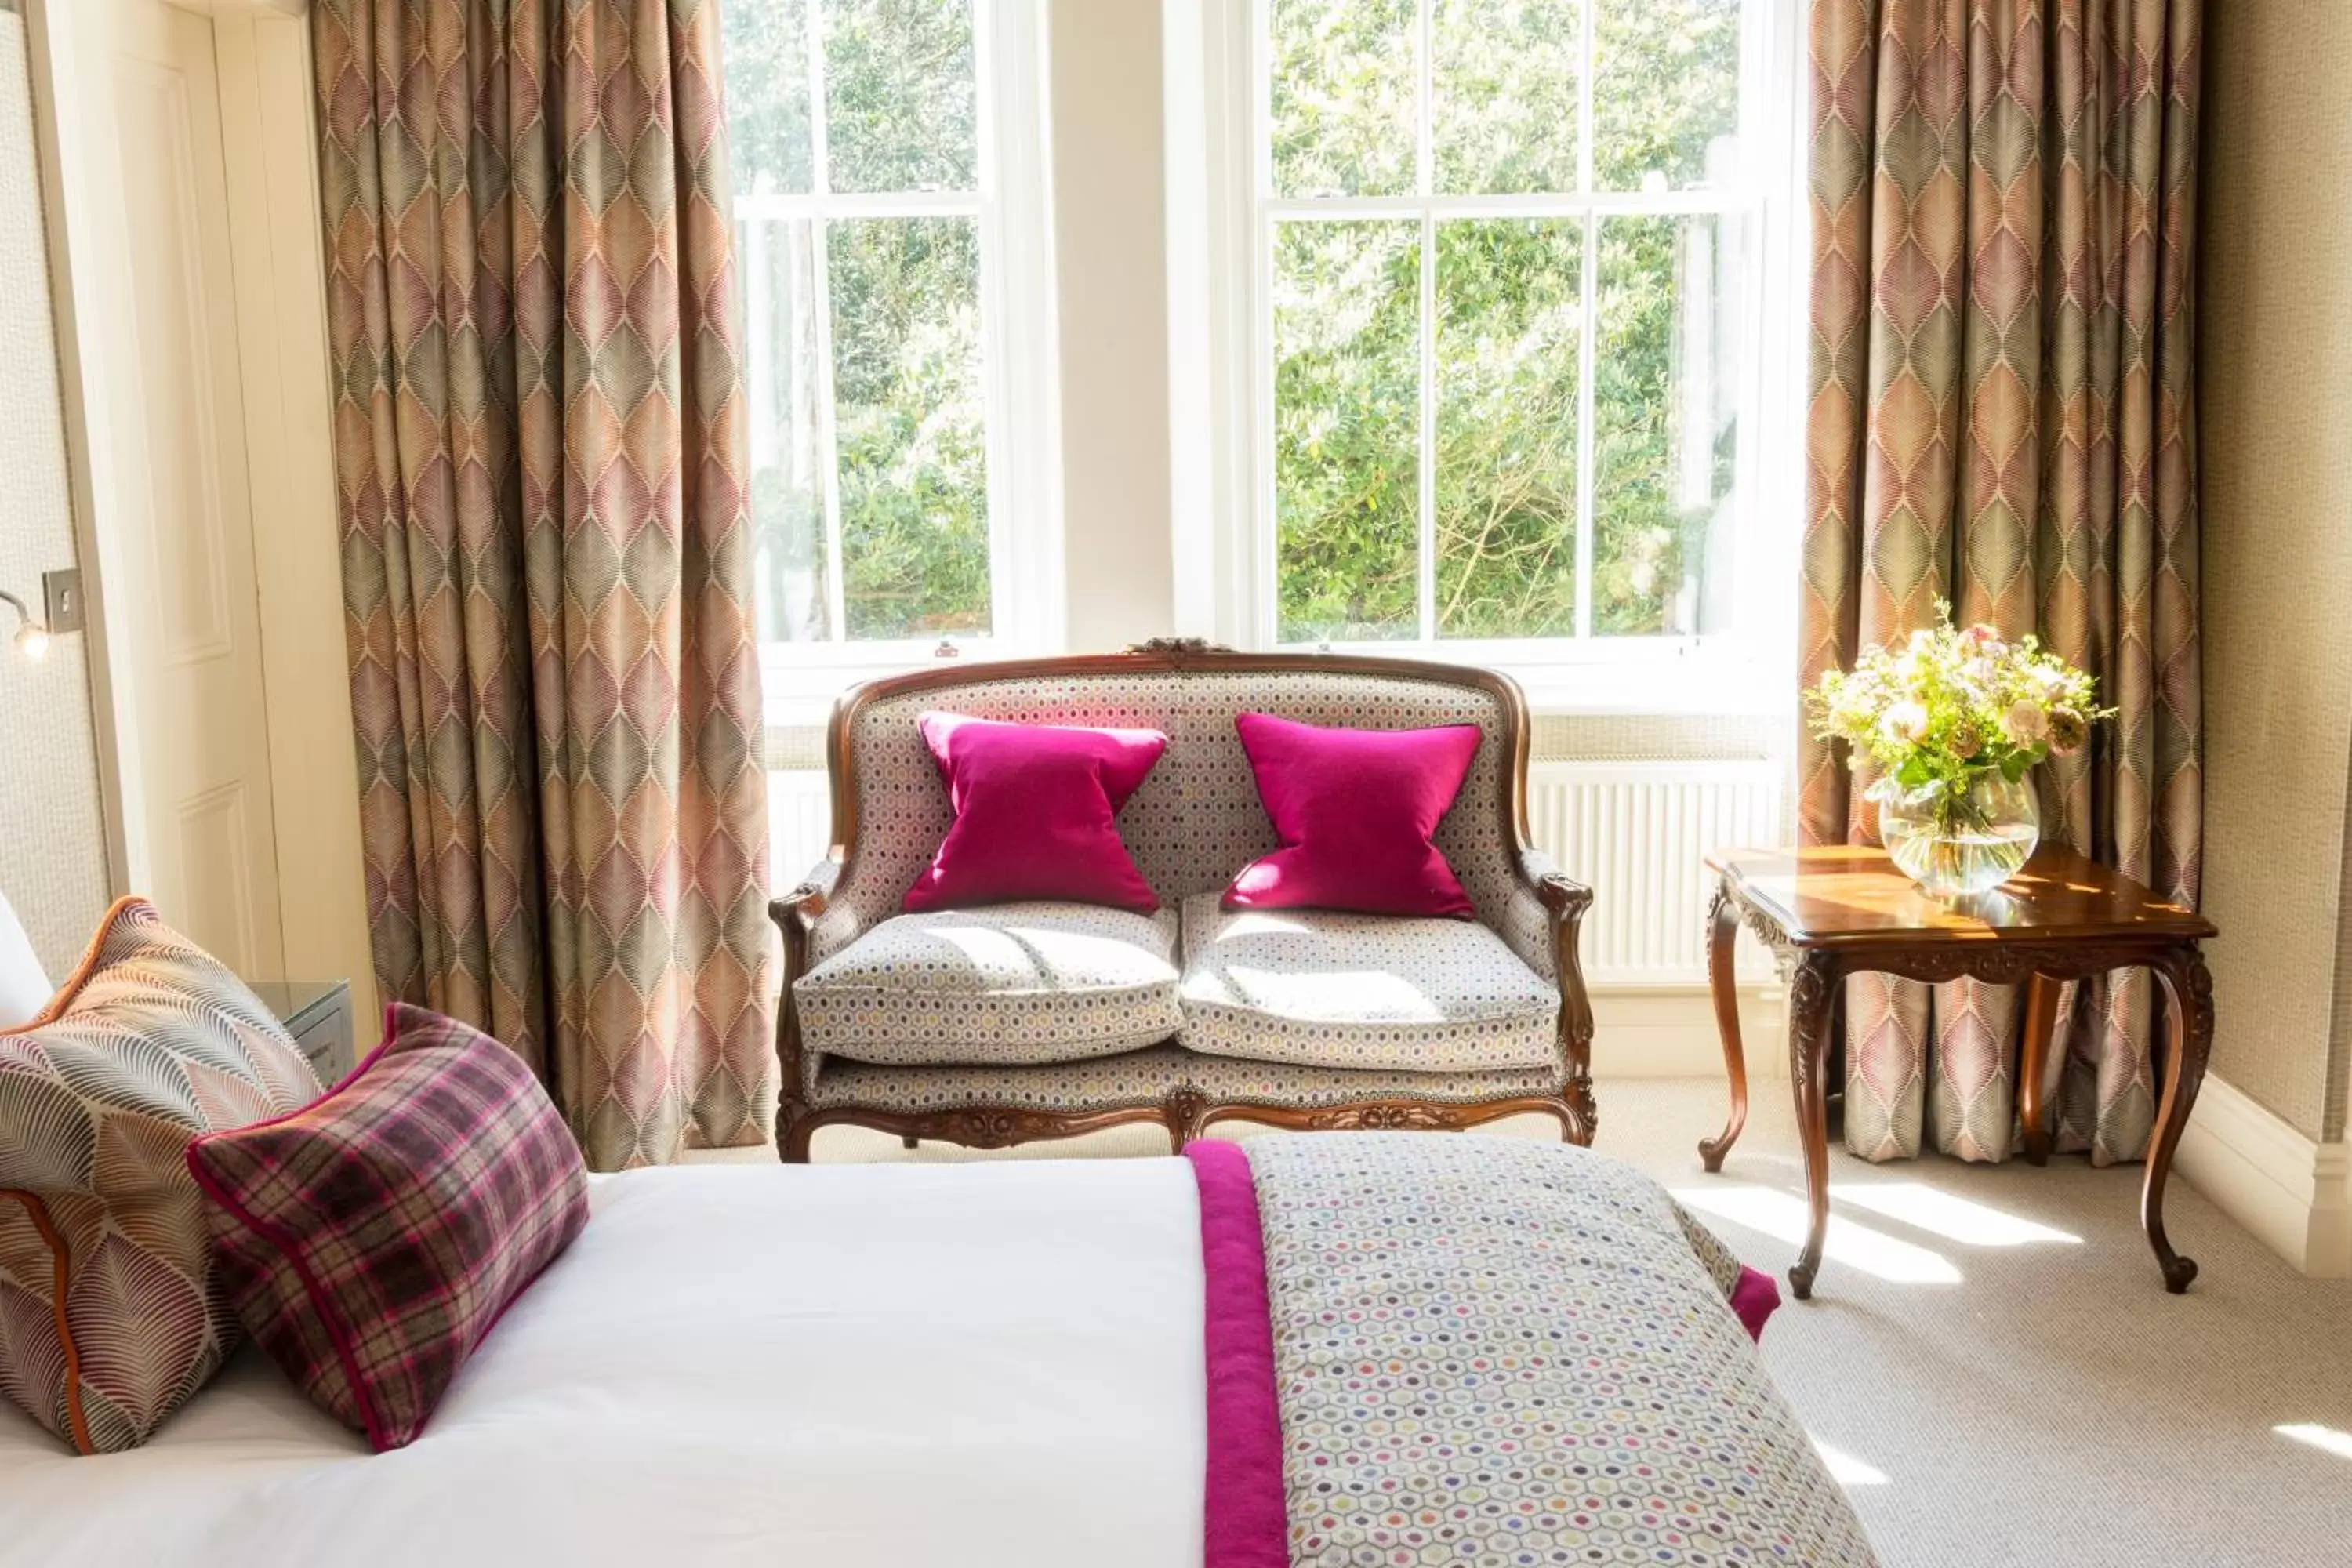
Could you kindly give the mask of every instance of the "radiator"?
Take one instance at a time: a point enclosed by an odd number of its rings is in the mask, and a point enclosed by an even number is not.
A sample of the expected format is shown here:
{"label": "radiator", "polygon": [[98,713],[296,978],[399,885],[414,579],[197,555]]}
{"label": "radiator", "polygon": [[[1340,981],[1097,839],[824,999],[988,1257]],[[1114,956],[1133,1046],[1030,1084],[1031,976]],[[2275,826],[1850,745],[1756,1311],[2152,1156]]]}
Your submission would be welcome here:
{"label": "radiator", "polygon": [[[1769,760],[1632,763],[1543,762],[1530,765],[1529,826],[1536,842],[1568,873],[1594,889],[1595,902],[1584,923],[1581,956],[1588,983],[1597,987],[1683,986],[1706,983],[1705,921],[1710,892],[1701,857],[1715,848],[1784,842],[1781,765]],[[1759,952],[1745,952],[1741,978],[1761,982],[1771,977]]]}
{"label": "radiator", "polygon": [[830,846],[830,796],[828,773],[820,769],[772,769],[767,775],[771,847],[771,888],[780,893],[793,888],[823,859]]}
{"label": "radiator", "polygon": [[[1606,987],[1685,986],[1706,982],[1704,920],[1709,894],[1700,858],[1712,847],[1784,842],[1781,771],[1774,762],[1707,761],[1655,763],[1537,763],[1529,770],[1529,817],[1534,839],[1565,871],[1595,889],[1596,900],[1583,928],[1582,958],[1589,984]],[[822,770],[794,769],[769,773],[772,887],[782,890],[796,885],[827,851],[830,830],[828,783]],[[1770,969],[1748,952],[1742,963],[1743,979],[1767,980]]]}

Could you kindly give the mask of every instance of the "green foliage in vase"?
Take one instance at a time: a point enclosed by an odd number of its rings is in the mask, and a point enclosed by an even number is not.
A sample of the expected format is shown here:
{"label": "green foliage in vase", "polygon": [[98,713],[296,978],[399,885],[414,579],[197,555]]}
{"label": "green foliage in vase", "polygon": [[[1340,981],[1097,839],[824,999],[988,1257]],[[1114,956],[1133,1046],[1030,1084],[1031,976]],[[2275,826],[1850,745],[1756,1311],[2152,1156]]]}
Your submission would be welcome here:
{"label": "green foliage in vase", "polygon": [[2032,635],[2009,642],[1983,624],[1955,630],[1948,605],[1938,602],[1938,626],[1915,632],[1899,649],[1867,648],[1850,671],[1829,670],[1805,695],[1808,720],[1817,737],[1845,741],[1880,770],[1872,797],[1930,810],[1939,834],[1984,827],[1978,785],[1995,776],[2013,784],[2052,752],[2071,753],[2086,742],[2091,723],[2114,712],[2096,707],[2095,679],[2045,649]]}

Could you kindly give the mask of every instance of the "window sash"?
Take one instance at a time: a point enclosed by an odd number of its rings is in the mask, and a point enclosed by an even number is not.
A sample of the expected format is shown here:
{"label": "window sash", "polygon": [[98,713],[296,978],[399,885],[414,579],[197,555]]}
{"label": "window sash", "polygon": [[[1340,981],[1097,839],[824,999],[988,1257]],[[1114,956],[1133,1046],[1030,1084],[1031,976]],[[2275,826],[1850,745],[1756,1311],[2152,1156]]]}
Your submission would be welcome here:
{"label": "window sash", "polygon": [[[806,222],[816,260],[809,295],[824,336],[814,351],[822,373],[823,447],[816,465],[824,490],[828,637],[823,641],[762,641],[760,651],[769,724],[784,727],[817,721],[846,684],[924,666],[943,657],[1039,654],[1062,647],[1065,622],[1059,441],[1059,369],[1045,122],[1044,0],[972,0],[977,152],[974,189],[840,193],[830,189],[829,148],[819,148],[812,123],[811,191],[736,195],[738,235],[752,223]],[[833,310],[826,229],[838,221],[899,217],[965,218],[976,223],[979,252],[980,362],[988,520],[990,634],[888,639],[849,637],[839,513],[841,471],[834,414]],[[824,111],[822,15],[812,16],[812,121]]]}
{"label": "window sash", "polygon": [[[1771,163],[1761,86],[1777,5],[1769,0],[1743,5],[1740,50],[1738,177],[1728,185],[1650,191],[1596,190],[1594,174],[1594,39],[1598,0],[1586,0],[1580,9],[1578,190],[1492,195],[1435,191],[1433,0],[1416,0],[1415,192],[1384,195],[1283,195],[1276,190],[1273,164],[1273,0],[1249,0],[1248,38],[1252,373],[1256,412],[1252,423],[1255,641],[1261,646],[1370,653],[1410,651],[1507,666],[1579,665],[1684,658],[1747,637],[1745,605],[1735,608],[1733,626],[1710,634],[1602,635],[1593,632],[1592,590],[1595,574],[1595,451],[1600,225],[1606,218],[1715,216],[1746,219],[1748,257],[1741,287],[1734,490],[1741,497],[1736,536],[1744,556],[1759,507],[1757,431],[1765,378],[1763,235]],[[1281,552],[1276,456],[1278,417],[1274,313],[1276,237],[1282,224],[1370,218],[1418,222],[1420,228],[1417,412],[1416,626],[1410,638],[1284,641],[1280,636]],[[1575,631],[1569,635],[1513,639],[1440,637],[1436,615],[1438,365],[1437,226],[1451,220],[1566,218],[1581,224],[1578,339]]]}
{"label": "window sash", "polygon": [[[1042,171],[1029,167],[1044,158],[1041,0],[971,0],[976,134],[975,189],[834,192],[825,86],[824,12],[831,0],[808,0],[809,192],[737,192],[733,213],[739,235],[753,225],[807,224],[811,239],[817,474],[823,504],[827,634],[822,640],[762,642],[761,658],[773,709],[796,720],[820,694],[837,689],[842,670],[878,672],[924,663],[948,651],[1032,651],[1058,644],[1059,559],[1044,560],[1059,528],[1058,489],[1046,483],[1057,465],[1057,365],[1050,323],[1052,278]],[[919,638],[853,638],[846,611],[830,247],[836,222],[956,217],[974,223],[979,254],[980,379],[988,524],[989,633]],[[1016,432],[1008,411],[1028,410]]]}

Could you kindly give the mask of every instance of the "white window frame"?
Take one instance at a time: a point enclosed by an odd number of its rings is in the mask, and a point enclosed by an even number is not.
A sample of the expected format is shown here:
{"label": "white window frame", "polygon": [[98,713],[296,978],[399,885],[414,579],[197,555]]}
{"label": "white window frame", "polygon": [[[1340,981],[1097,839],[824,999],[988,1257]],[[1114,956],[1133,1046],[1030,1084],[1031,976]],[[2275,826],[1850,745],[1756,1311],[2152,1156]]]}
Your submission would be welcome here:
{"label": "white window frame", "polygon": [[813,306],[816,321],[816,358],[827,370],[817,391],[831,641],[761,643],[766,722],[772,729],[820,722],[839,693],[855,683],[950,659],[1022,657],[1060,651],[1066,638],[1058,344],[1044,0],[972,0],[978,140],[975,191],[871,194],[828,191],[821,0],[811,0],[808,55],[813,193],[734,196],[734,219],[965,216],[979,222],[982,386],[990,558],[991,633],[932,638],[847,640],[833,385],[833,329],[824,224],[814,224]]}
{"label": "white window frame", "polygon": [[[1585,223],[1587,321],[1597,284],[1595,217],[1738,210],[1746,220],[1754,273],[1742,313],[1743,357],[1738,483],[1747,497],[1735,556],[1737,609],[1731,629],[1707,636],[1529,639],[1412,638],[1286,646],[1452,660],[1508,670],[1544,711],[1779,712],[1793,707],[1798,554],[1801,535],[1808,207],[1803,185],[1804,79],[1800,0],[1760,0],[1748,7],[1743,37],[1740,202],[1714,192],[1593,193],[1589,82],[1579,143],[1588,195],[1279,198],[1272,189],[1268,0],[1202,0],[1170,7],[1167,23],[1171,439],[1204,460],[1174,466],[1176,611],[1179,631],[1250,647],[1276,647],[1272,297],[1273,224],[1301,219],[1423,218],[1423,383],[1427,386],[1433,268],[1426,252],[1436,221],[1454,217],[1574,217]],[[1593,446],[1589,426],[1593,333],[1580,333],[1587,425],[1579,440],[1579,625],[1590,626]],[[1434,471],[1421,462],[1420,570],[1424,626],[1433,584]],[[1419,60],[1425,79],[1434,0],[1417,0]],[[1432,157],[1426,80],[1418,95],[1418,159]],[[1423,396],[1421,445],[1429,446],[1435,408]]]}

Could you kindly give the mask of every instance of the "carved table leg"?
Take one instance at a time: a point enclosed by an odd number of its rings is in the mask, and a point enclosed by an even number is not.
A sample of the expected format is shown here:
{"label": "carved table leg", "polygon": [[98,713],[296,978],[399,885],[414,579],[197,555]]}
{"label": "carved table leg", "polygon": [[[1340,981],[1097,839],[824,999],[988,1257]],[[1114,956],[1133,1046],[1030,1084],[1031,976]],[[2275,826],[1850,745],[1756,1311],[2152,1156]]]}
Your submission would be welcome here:
{"label": "carved table leg", "polygon": [[1835,985],[1840,974],[1839,962],[1826,954],[1812,952],[1801,960],[1792,979],[1790,1011],[1790,1045],[1792,1085],[1800,1141],[1804,1157],[1810,1216],[1808,1234],[1801,1257],[1789,1274],[1796,1298],[1808,1300],[1823,1255],[1829,1213],[1826,1079]]}
{"label": "carved table leg", "polygon": [[1709,908],[1708,980],[1729,1084],[1730,1104],[1727,1121],[1719,1136],[1700,1142],[1698,1148],[1706,1172],[1719,1173],[1724,1160],[1743,1130],[1748,1112],[1748,1088],[1734,971],[1735,946],[1738,924],[1738,910],[1726,887],[1718,885]]}
{"label": "carved table leg", "polygon": [[2062,984],[2038,972],[2030,977],[2026,996],[2026,1015],[2020,1059],[2018,1092],[2026,1157],[2034,1166],[2046,1166],[2051,1142],[2042,1100],[2042,1088],[2047,1057],[2054,1031],[2056,1011]]}
{"label": "carved table leg", "polygon": [[2162,1205],[2170,1166],[2200,1089],[2210,1054],[2213,1026],[2210,976],[2195,945],[2186,944],[2153,965],[2167,997],[2169,1042],[2167,1079],[2145,1173],[2141,1205],[2142,1225],[2158,1261],[2168,1291],[2183,1293],[2198,1273],[2198,1264],[2172,1249],[2163,1225]]}

